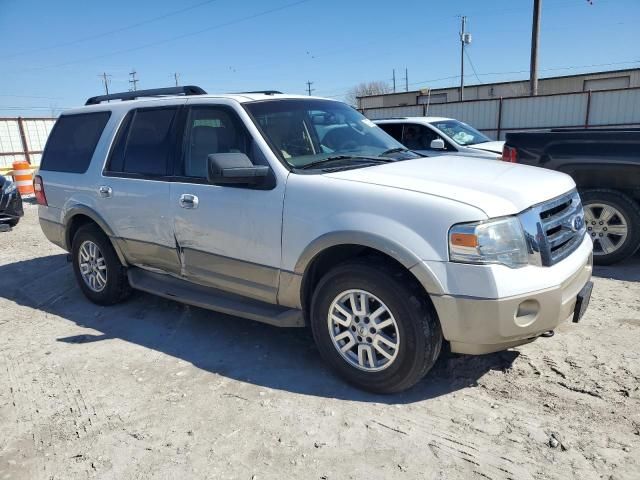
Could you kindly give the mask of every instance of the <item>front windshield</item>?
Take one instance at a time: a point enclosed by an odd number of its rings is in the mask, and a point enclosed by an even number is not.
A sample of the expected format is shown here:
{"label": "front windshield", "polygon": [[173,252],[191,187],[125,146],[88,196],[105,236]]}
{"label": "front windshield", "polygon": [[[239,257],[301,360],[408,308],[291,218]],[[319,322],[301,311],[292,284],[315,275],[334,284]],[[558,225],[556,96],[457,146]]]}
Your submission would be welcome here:
{"label": "front windshield", "polygon": [[491,141],[491,139],[467,124],[454,120],[442,120],[429,123],[444,133],[459,145],[464,146],[474,145]]}
{"label": "front windshield", "polygon": [[307,165],[337,156],[360,157],[377,157],[393,149],[406,150],[402,145],[353,108],[341,102],[316,99],[288,99],[253,102],[245,104],[248,111],[252,114],[277,155],[294,168],[303,168]]}

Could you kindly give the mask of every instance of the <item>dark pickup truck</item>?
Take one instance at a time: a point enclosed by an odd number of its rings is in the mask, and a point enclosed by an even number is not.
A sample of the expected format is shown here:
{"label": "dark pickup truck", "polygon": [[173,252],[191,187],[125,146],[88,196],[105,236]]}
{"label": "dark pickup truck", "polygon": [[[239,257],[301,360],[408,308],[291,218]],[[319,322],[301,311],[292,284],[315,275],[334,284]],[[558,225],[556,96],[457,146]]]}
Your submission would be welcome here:
{"label": "dark pickup truck", "polygon": [[566,173],[572,176],[578,187],[583,202],[588,233],[594,241],[594,263],[599,264],[611,264],[629,257],[640,247],[640,129],[556,129],[547,131],[507,133],[502,160],[546,168]]}

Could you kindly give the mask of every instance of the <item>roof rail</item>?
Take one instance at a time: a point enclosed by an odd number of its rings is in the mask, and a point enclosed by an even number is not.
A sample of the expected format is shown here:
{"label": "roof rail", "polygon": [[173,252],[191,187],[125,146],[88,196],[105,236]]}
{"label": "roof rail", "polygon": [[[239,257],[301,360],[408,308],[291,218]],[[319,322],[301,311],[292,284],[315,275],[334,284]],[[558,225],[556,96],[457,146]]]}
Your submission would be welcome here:
{"label": "roof rail", "polygon": [[170,96],[173,95],[185,95],[185,96],[206,94],[207,92],[197,86],[181,86],[179,87],[172,87],[152,89],[116,93],[91,97],[86,101],[85,105],[95,105],[105,101],[114,100],[131,100],[143,97]]}
{"label": "roof rail", "polygon": [[283,92],[275,90],[261,90],[257,91],[251,91],[241,92],[237,92],[237,94],[263,94],[267,95],[282,94]]}

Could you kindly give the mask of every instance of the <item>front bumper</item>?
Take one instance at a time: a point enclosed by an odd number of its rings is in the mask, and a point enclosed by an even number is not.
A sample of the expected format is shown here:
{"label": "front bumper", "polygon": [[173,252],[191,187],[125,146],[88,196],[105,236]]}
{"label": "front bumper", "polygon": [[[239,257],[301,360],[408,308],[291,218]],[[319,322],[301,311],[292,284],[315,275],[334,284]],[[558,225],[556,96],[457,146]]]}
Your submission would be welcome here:
{"label": "front bumper", "polygon": [[13,221],[17,220],[24,215],[22,199],[18,191],[17,190],[8,194],[0,192],[0,223]]}
{"label": "front bumper", "polygon": [[550,287],[503,298],[484,298],[459,295],[431,295],[432,300],[437,311],[442,325],[444,337],[449,341],[453,352],[469,354],[484,354],[502,350],[535,340],[540,334],[554,329],[560,324],[573,318],[577,296],[590,279],[592,272],[592,256],[590,252],[585,257],[576,252],[564,261],[577,263],[567,276],[561,278],[561,283]]}

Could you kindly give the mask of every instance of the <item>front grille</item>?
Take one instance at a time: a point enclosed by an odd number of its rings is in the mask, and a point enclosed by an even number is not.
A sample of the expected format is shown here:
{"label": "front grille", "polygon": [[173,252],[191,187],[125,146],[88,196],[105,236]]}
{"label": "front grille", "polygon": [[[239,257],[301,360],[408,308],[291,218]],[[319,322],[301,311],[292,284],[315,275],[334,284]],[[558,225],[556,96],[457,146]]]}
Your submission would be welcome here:
{"label": "front grille", "polygon": [[550,266],[556,264],[569,255],[579,246],[586,232],[583,210],[579,194],[575,190],[567,194],[534,207],[521,214],[520,218],[527,237],[529,253],[533,263],[542,266]]}

